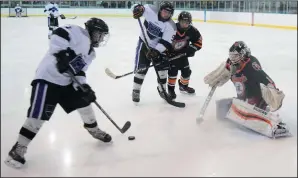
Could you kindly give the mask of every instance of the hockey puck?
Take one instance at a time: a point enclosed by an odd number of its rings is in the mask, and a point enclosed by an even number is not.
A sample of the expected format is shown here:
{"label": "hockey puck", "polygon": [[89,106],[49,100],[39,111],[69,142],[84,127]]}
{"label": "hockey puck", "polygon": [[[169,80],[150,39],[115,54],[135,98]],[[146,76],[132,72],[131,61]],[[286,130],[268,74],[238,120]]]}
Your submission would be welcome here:
{"label": "hockey puck", "polygon": [[129,135],[128,140],[135,140],[135,137],[134,136],[130,136]]}

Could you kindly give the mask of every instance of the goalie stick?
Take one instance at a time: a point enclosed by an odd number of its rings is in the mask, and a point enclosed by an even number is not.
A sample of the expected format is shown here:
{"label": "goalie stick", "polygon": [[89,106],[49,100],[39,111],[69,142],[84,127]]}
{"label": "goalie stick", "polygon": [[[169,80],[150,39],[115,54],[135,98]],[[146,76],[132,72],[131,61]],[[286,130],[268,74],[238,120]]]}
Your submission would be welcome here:
{"label": "goalie stick", "polygon": [[[152,63],[149,67],[137,69],[137,70],[130,72],[120,75],[117,75],[115,74],[108,68],[105,69],[105,73],[110,77],[114,79],[118,79],[132,74],[134,73],[143,71],[148,69],[154,66]],[[172,61],[181,57],[186,56],[186,54],[184,53],[182,54],[181,54],[171,58],[169,58],[169,61]],[[155,64],[158,65],[160,64]]]}
{"label": "goalie stick", "polygon": [[[113,124],[121,133],[125,133],[130,127],[131,126],[131,122],[129,121],[127,121],[121,129],[113,120],[105,111],[97,102],[98,101],[94,101],[95,104],[103,113]],[[75,77],[71,72],[68,72],[68,73],[74,82],[78,84],[82,91],[84,92],[86,91],[84,87],[81,84]]]}
{"label": "goalie stick", "polygon": [[199,115],[196,119],[197,124],[201,124],[204,120],[203,118],[206,110],[209,104],[209,102],[210,102],[213,95],[217,87],[217,85],[214,85],[211,89],[205,101],[203,106],[200,111]]}
{"label": "goalie stick", "polygon": [[[172,100],[169,98],[165,89],[162,84],[160,84],[165,97],[164,97],[168,104],[169,104],[176,107],[183,108],[185,107],[185,103],[179,102],[175,102],[177,101]],[[145,35],[145,34],[140,18],[138,18],[138,22],[142,32],[143,37],[144,35],[145,44],[147,48],[148,50],[149,48],[149,47],[147,39]],[[156,69],[156,64],[153,63],[153,65],[155,69],[156,74],[159,82],[160,81],[161,81],[160,77],[157,70]]]}

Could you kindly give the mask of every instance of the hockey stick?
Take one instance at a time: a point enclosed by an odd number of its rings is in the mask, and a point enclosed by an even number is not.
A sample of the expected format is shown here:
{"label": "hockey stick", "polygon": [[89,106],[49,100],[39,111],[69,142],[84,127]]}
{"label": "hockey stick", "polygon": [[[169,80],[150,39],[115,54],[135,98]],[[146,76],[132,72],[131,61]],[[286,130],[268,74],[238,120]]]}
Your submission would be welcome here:
{"label": "hockey stick", "polygon": [[[105,111],[97,102],[98,101],[94,101],[95,104],[104,114],[113,124],[121,133],[125,133],[130,127],[131,126],[131,122],[129,121],[127,121],[121,129],[113,120]],[[77,84],[78,84],[82,91],[85,92],[86,90],[82,85],[75,77],[71,72],[68,72],[68,73],[73,81]]]}
{"label": "hockey stick", "polygon": [[66,17],[66,19],[76,19],[77,17],[78,16],[75,16],[71,17]]}
{"label": "hockey stick", "polygon": [[[167,102],[167,103],[176,107],[183,108],[185,107],[185,103],[179,102],[175,102],[177,101],[172,100],[169,98],[165,89],[161,83],[160,85],[162,89],[163,94],[164,92],[165,99]],[[145,44],[147,48],[148,50],[149,48],[149,47],[147,39],[145,35],[145,34],[140,18],[138,18],[138,22],[142,32],[143,37],[144,35]],[[159,82],[161,81],[160,77],[157,70],[156,69],[156,64],[152,61],[153,62],[153,66],[154,66],[157,77]]]}
{"label": "hockey stick", "polygon": [[[72,17],[66,17],[62,20],[67,19],[76,19],[77,17],[78,16],[74,16]],[[61,16],[60,18],[62,19]]]}
{"label": "hockey stick", "polygon": [[211,101],[211,99],[217,87],[217,85],[214,85],[211,89],[204,103],[203,107],[202,107],[198,117],[196,119],[197,124],[198,124],[202,123],[204,119],[203,118],[203,117],[208,106],[210,101]]}
{"label": "hockey stick", "polygon": [[[137,72],[141,72],[150,68],[154,66],[152,63],[149,67],[138,69],[134,71],[130,72],[120,75],[116,75],[108,68],[105,69],[105,73],[110,77],[116,79],[124,77],[132,74]],[[184,56],[186,56],[186,54],[184,53],[182,54],[181,54],[171,58],[169,58],[169,61],[172,61],[176,59],[180,58]],[[155,65],[160,65],[159,63]]]}

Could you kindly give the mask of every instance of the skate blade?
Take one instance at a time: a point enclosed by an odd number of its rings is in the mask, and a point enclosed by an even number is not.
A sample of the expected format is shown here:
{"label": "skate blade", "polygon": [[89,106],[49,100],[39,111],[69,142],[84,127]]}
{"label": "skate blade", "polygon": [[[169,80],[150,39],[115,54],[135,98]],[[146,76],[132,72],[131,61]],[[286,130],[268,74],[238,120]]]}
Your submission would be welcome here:
{"label": "skate blade", "polygon": [[17,169],[19,169],[23,167],[24,165],[23,164],[18,162],[14,160],[9,156],[4,162],[7,166]]}
{"label": "skate blade", "polygon": [[294,136],[290,133],[292,132],[287,131],[286,133],[282,133],[273,135],[273,139],[284,137],[290,137]]}
{"label": "skate blade", "polygon": [[181,91],[180,89],[180,93],[187,95],[192,96],[196,95],[196,93],[189,93],[185,91]]}

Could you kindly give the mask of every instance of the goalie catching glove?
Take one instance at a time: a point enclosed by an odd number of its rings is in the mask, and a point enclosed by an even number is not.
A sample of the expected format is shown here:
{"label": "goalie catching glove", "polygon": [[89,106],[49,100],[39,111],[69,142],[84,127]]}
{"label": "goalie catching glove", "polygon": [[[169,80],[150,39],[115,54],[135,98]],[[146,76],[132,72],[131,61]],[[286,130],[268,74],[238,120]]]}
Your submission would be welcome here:
{"label": "goalie catching glove", "polygon": [[281,91],[277,89],[271,84],[268,84],[266,87],[265,85],[261,83],[260,86],[261,86],[261,90],[262,96],[265,101],[269,106],[270,107],[270,111],[274,112],[275,111],[279,109],[282,105],[283,100],[285,96],[285,94]]}

